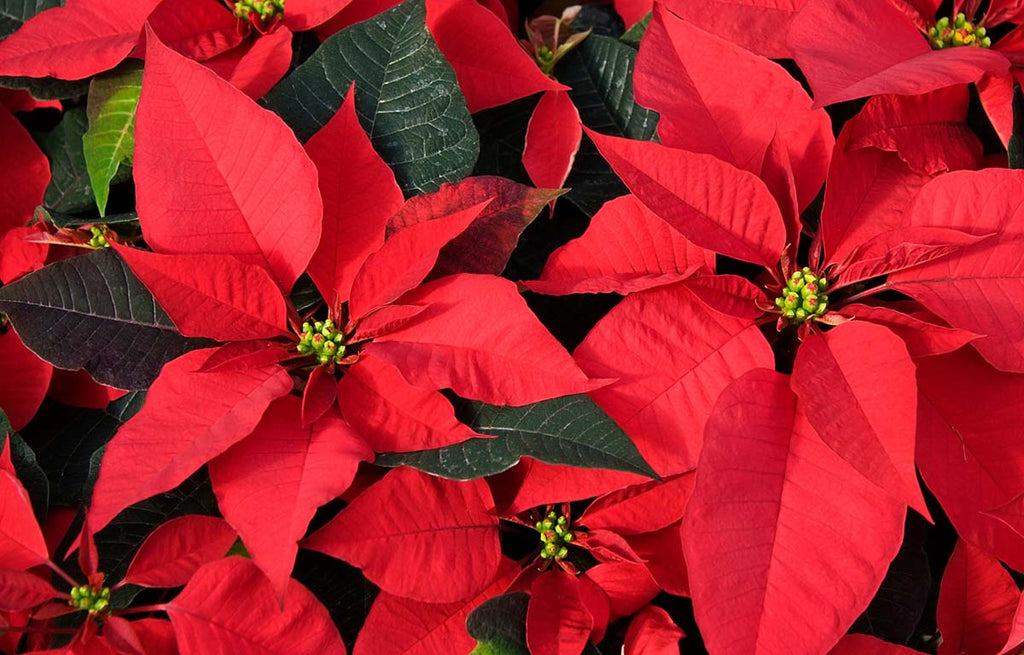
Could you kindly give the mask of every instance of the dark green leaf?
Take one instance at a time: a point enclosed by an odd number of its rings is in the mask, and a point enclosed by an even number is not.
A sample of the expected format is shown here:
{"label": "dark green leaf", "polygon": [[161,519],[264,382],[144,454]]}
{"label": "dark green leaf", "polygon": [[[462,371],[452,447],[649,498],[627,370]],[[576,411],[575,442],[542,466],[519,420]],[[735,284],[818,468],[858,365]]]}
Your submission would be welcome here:
{"label": "dark green leaf", "polygon": [[293,577],[309,589],[327,608],[351,653],[358,634],[363,625],[379,589],[366,579],[360,569],[317,552],[300,549],[296,561]]}
{"label": "dark green leaf", "polygon": [[633,25],[620,37],[620,41],[635,48],[639,48],[640,43],[648,27],[652,17],[652,13],[648,12],[645,16]]}
{"label": "dark green leaf", "polygon": [[205,469],[201,469],[173,490],[138,503],[121,512],[111,523],[96,535],[97,548],[100,558],[100,569],[107,573],[110,580],[121,580],[136,551],[153,530],[170,519],[190,514],[217,515],[216,501]]}
{"label": "dark green leaf", "polygon": [[[50,132],[37,137],[40,147],[50,160],[52,178],[44,198],[44,204],[47,208],[64,212],[77,212],[91,209],[96,204],[89,178],[83,146],[83,138],[89,126],[85,108],[78,108],[66,112],[57,127]],[[129,168],[123,167],[114,178],[114,182],[128,179],[131,173]]]}
{"label": "dark green leaf", "polygon": [[291,300],[296,309],[299,313],[304,315],[311,309],[323,300],[317,288],[308,275],[302,274],[296,282],[290,295]]}
{"label": "dark green leaf", "polygon": [[[555,74],[560,82],[571,87],[570,96],[586,126],[603,134],[641,140],[655,139],[658,114],[636,104],[633,94],[632,79],[637,50],[613,38],[592,34],[577,48],[565,56],[556,67]],[[565,186],[572,189],[567,198],[588,214],[593,215],[606,201],[627,193],[626,187],[611,170],[590,141],[585,136],[573,168]]]}
{"label": "dark green leaf", "polygon": [[529,179],[522,162],[526,134],[529,122],[540,96],[535,95],[497,107],[481,111],[473,115],[474,122],[480,136],[481,148],[475,171],[477,175],[497,175],[523,183],[529,183]]}
{"label": "dark green leaf", "polygon": [[[171,519],[190,514],[216,515],[217,506],[207,472],[203,467],[173,490],[158,495],[131,506],[123,511],[107,526],[98,532],[95,537],[99,559],[99,569],[105,573],[108,581],[115,582],[123,578],[132,559],[144,540],[159,526]],[[79,514],[56,552],[65,553],[81,530],[83,514]],[[112,598],[112,604],[116,607],[125,607],[140,589],[129,585],[121,589]],[[91,495],[91,489],[98,474],[104,448],[99,448],[91,457],[88,487],[86,495]],[[63,569],[70,571],[77,570],[76,557],[72,556],[63,562]]]}
{"label": "dark green leaf", "polygon": [[105,215],[110,184],[121,164],[131,165],[133,159],[135,115],[141,91],[142,73],[142,62],[128,61],[115,71],[97,76],[90,83],[88,102],[88,129],[83,138],[84,155],[91,184],[100,216]]}
{"label": "dark green leaf", "polygon": [[1014,82],[1012,107],[1013,113],[1013,129],[1008,145],[1008,152],[1009,168],[1014,169],[1024,168],[1024,93],[1019,83]]}
{"label": "dark green leaf", "polygon": [[94,224],[100,222],[109,226],[133,224],[138,224],[138,215],[132,212],[117,214],[112,214],[104,217],[101,221],[94,217],[83,217],[61,212],[51,211],[41,208],[38,210],[42,213],[43,217],[46,222],[59,228],[66,227],[78,227],[83,225]]}
{"label": "dark green leaf", "polygon": [[70,81],[47,77],[43,78],[37,78],[6,76],[0,76],[0,87],[26,90],[34,97],[41,100],[60,100],[80,97],[86,95],[88,88],[88,79]]}
{"label": "dark green leaf", "polygon": [[369,20],[354,25],[331,37],[303,64],[264,97],[263,103],[287,122],[302,141],[308,139],[336,113],[352,81],[356,82],[356,110],[375,148],[392,169],[406,196],[437,190],[443,182],[458,181],[470,174],[479,153],[479,138],[452,69],[438,49],[425,25],[426,13],[424,0],[409,0]]}
{"label": "dark green leaf", "polygon": [[579,11],[571,23],[570,28],[573,33],[577,33],[590,31],[591,34],[619,38],[624,32],[626,27],[622,19],[611,4],[586,3],[581,6]]}
{"label": "dark green leaf", "polygon": [[913,512],[907,515],[904,540],[896,556],[890,564],[887,573],[869,606],[851,627],[850,632],[869,634],[891,643],[906,644],[911,639],[927,606],[932,585],[932,579],[928,556],[925,549],[930,527],[925,519]]}
{"label": "dark green leaf", "polygon": [[42,11],[62,5],[61,0],[0,0],[0,40],[4,39],[18,29],[22,24]]}
{"label": "dark green leaf", "polygon": [[9,435],[11,460],[18,478],[25,488],[31,499],[34,512],[38,520],[42,521],[46,515],[49,503],[49,482],[46,474],[37,462],[36,455],[32,449],[19,434],[11,430],[11,426],[5,413],[0,408],[0,452],[6,447],[6,442]]}
{"label": "dark green leaf", "polygon": [[170,319],[143,285],[111,249],[99,249],[88,254],[52,264],[0,289],[0,310],[8,315],[26,346],[55,366],[70,370],[85,368],[101,383],[124,389],[147,388],[164,364],[191,349],[205,345],[205,340],[186,339],[178,333]]}
{"label": "dark green leaf", "polygon": [[456,406],[456,414],[460,420],[481,434],[494,435],[494,439],[474,439],[439,449],[379,455],[374,463],[384,466],[407,465],[429,473],[451,479],[467,480],[498,473],[513,467],[523,455],[548,463],[631,472],[652,477],[656,475],[623,430],[586,395],[573,395],[519,407],[500,407],[473,401],[459,401]]}
{"label": "dark green leaf", "polygon": [[95,451],[105,445],[125,422],[141,409],[145,396],[144,391],[134,391],[114,401],[106,409],[89,409],[66,406],[48,399],[35,419],[24,431],[26,437],[35,448],[40,464],[51,481],[51,503],[63,506],[79,506],[84,502],[83,493],[89,474],[90,458]]}
{"label": "dark green leaf", "polygon": [[486,600],[468,615],[466,623],[468,634],[478,641],[478,645],[470,655],[529,655],[526,639],[526,620],[529,601],[528,593],[519,591],[505,594]]}

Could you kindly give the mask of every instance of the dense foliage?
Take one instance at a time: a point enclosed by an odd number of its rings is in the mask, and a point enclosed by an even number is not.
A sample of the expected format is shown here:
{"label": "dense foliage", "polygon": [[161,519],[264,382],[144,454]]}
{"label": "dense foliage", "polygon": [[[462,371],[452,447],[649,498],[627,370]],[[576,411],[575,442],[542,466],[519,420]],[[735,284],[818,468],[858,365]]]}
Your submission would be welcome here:
{"label": "dense foliage", "polygon": [[666,655],[672,653],[727,655],[1005,655],[1024,649],[1024,206],[1024,3],[1014,0],[626,0],[581,6],[502,0],[0,0],[0,552],[0,653],[88,655],[436,655]]}

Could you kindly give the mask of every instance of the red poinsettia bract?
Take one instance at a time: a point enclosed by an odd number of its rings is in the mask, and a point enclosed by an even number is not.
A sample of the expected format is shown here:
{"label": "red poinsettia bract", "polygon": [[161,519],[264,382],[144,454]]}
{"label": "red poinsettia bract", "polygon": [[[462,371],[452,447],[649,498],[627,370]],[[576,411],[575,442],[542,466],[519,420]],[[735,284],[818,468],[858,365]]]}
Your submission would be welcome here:
{"label": "red poinsettia bract", "polygon": [[[483,601],[507,591],[526,591],[531,595],[526,627],[531,653],[579,653],[589,641],[600,641],[609,623],[638,611],[662,589],[686,594],[685,571],[680,570],[679,524],[694,484],[692,473],[611,493],[596,500],[579,518],[573,518],[568,504],[527,512],[497,511],[487,483],[482,480],[463,482],[438,479],[411,469],[398,468],[360,494],[350,505],[301,544],[357,565],[381,589],[357,643],[355,653],[428,653],[469,649],[474,645],[465,628],[465,616]],[[499,531],[533,536],[535,548],[519,563],[501,555]],[[660,635],[675,634],[668,628],[650,629]]]}
{"label": "red poinsettia bract", "polygon": [[[587,133],[635,196],[607,204],[583,237],[553,254],[540,280],[525,285],[543,292],[615,291],[631,294],[598,323],[574,354],[589,375],[618,380],[591,395],[626,428],[652,465],[663,475],[697,466],[697,483],[681,533],[697,620],[711,652],[742,652],[775,647],[818,653],[835,642],[871,599],[901,541],[905,505],[928,515],[918,486],[914,462],[960,531],[1011,564],[1024,556],[1019,534],[990,514],[1019,496],[1019,451],[995,415],[971,422],[966,415],[998,410],[982,390],[1016,388],[1022,365],[1020,262],[1024,253],[1021,218],[1008,200],[1024,191],[1024,176],[1017,171],[948,172],[976,165],[981,149],[961,124],[967,104],[966,89],[953,87],[918,98],[876,97],[842,130],[831,163],[822,214],[806,267],[795,263],[800,176],[794,160],[775,156],[795,141],[778,130],[760,137],[767,164],[756,176],[709,155],[700,143],[681,149]],[[666,41],[658,71],[681,65],[698,81],[699,66],[677,56],[687,43],[670,17],[656,14],[650,29]],[[734,276],[712,275],[694,254],[697,247],[765,267],[756,285]],[[698,100],[656,106],[670,130],[701,108]],[[823,606],[816,591],[821,579],[844,579],[844,590]],[[947,432],[979,445],[965,463],[954,443],[938,445]],[[914,138],[929,123],[940,123],[950,136],[939,143]],[[813,626],[794,634],[788,621],[771,623],[794,614],[817,617]],[[983,496],[965,489],[984,475],[996,478]],[[978,387],[978,403],[961,412],[965,388]],[[999,517],[1019,526],[1016,512],[1004,510]],[[672,240],[662,235],[669,226],[678,233]],[[895,300],[891,290],[915,300]],[[638,98],[647,93],[638,77]],[[709,138],[707,129],[690,138]]]}
{"label": "red poinsettia bract", "polygon": [[[135,171],[142,234],[154,252],[113,245],[161,304],[183,334],[226,342],[219,348],[191,352],[165,365],[139,414],[125,424],[107,448],[89,510],[90,526],[98,530],[128,505],[171,488],[207,462],[220,509],[279,590],[284,590],[299,541],[316,508],[346,490],[360,462],[372,460],[374,451],[415,450],[453,444],[476,435],[455,420],[452,407],[436,389],[449,388],[462,396],[497,404],[520,405],[565,394],[585,392],[595,387],[532,315],[511,282],[489,275],[455,274],[421,284],[434,267],[442,248],[470,226],[488,201],[408,224],[385,239],[389,219],[404,203],[393,176],[374,151],[356,119],[352,93],[338,114],[302,149],[282,122],[206,69],[161,45],[151,33],[137,121]],[[301,319],[286,294],[307,266],[329,309],[321,320]]]}

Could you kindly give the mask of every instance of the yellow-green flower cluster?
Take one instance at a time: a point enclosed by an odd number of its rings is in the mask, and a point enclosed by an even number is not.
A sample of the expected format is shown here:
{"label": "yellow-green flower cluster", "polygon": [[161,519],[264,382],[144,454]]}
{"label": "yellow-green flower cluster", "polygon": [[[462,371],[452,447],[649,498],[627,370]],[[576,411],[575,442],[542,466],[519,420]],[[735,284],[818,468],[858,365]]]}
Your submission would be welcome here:
{"label": "yellow-green flower cluster", "polygon": [[234,3],[234,13],[237,18],[248,20],[252,14],[262,21],[267,22],[275,16],[279,14],[283,14],[284,8],[284,0],[240,0]]}
{"label": "yellow-green flower cluster", "polygon": [[783,317],[791,324],[797,325],[821,316],[828,310],[828,297],[825,292],[829,286],[826,278],[815,275],[807,266],[801,270],[794,272],[788,280],[781,296],[775,298],[775,303]]}
{"label": "yellow-green flower cluster", "polygon": [[574,540],[574,536],[568,524],[566,517],[557,515],[554,511],[550,511],[542,521],[538,521],[535,526],[540,535],[542,546],[540,557],[544,559],[553,559],[557,561],[564,559],[568,554],[568,545]]}
{"label": "yellow-green flower cluster", "polygon": [[89,585],[82,585],[71,589],[68,603],[71,607],[94,614],[108,611],[110,606],[110,589],[107,587],[97,590]]}
{"label": "yellow-green flower cluster", "polygon": [[940,18],[935,25],[930,28],[928,35],[931,46],[935,50],[963,46],[973,46],[987,48],[991,47],[991,38],[986,35],[986,27],[976,26],[967,19],[964,13],[959,13],[952,21],[947,17]]}
{"label": "yellow-green flower cluster", "polygon": [[92,234],[89,245],[94,248],[110,247],[108,241],[105,235],[107,230],[104,227],[94,226],[90,228],[91,236]]}
{"label": "yellow-green flower cluster", "polygon": [[297,350],[301,354],[315,356],[320,364],[325,366],[341,362],[345,354],[344,336],[331,319],[323,321],[317,321],[313,324],[303,323]]}

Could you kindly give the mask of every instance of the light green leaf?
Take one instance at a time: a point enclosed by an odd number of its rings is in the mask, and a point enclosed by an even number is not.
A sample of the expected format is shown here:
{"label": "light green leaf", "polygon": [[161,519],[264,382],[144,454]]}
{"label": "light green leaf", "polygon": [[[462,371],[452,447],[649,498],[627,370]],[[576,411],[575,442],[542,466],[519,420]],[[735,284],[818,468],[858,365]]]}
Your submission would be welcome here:
{"label": "light green leaf", "polygon": [[[94,206],[95,200],[89,178],[83,146],[83,137],[88,127],[88,121],[85,108],[79,107],[66,112],[57,126],[50,132],[35,136],[40,147],[49,159],[51,168],[51,180],[44,197],[44,206],[49,209],[69,213],[88,211]],[[130,177],[130,168],[121,168],[115,176],[113,182],[123,181]]]}
{"label": "light green leaf", "polygon": [[88,129],[83,138],[83,150],[88,173],[100,216],[105,216],[110,183],[121,164],[131,165],[133,156],[135,115],[141,91],[142,75],[142,63],[133,61],[126,64],[116,71],[94,77],[90,84],[88,100]]}
{"label": "light green leaf", "polygon": [[304,63],[265,96],[261,102],[284,119],[302,141],[312,136],[337,112],[352,81],[356,85],[356,111],[376,150],[394,171],[396,179],[406,195],[436,191],[444,182],[456,182],[470,174],[479,153],[479,139],[453,70],[438,49],[425,25],[426,11],[424,0],[408,0],[366,21],[354,25],[331,37]]}

